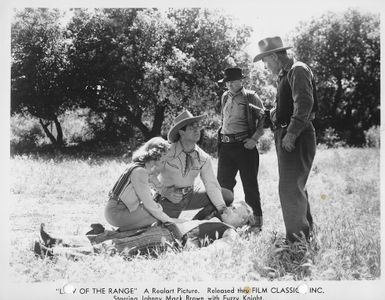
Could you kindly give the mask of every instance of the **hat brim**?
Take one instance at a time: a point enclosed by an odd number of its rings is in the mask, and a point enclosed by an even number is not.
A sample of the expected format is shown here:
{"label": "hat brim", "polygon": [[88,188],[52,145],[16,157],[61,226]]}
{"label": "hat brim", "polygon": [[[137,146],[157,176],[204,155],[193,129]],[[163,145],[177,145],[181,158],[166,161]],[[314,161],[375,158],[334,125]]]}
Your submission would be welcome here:
{"label": "hat brim", "polygon": [[288,47],[283,47],[274,49],[272,50],[266,51],[255,56],[253,60],[253,62],[256,62],[260,60],[264,57],[272,53],[273,53],[284,50],[292,48],[292,46],[286,46]]}
{"label": "hat brim", "polygon": [[224,78],[217,81],[219,83],[224,83],[229,81],[238,80],[244,79],[247,77],[243,75],[242,76],[242,77],[238,79],[235,79],[231,80],[227,78]]}
{"label": "hat brim", "polygon": [[207,116],[205,115],[199,115],[201,116],[197,116],[185,119],[177,123],[172,127],[170,129],[168,133],[168,141],[172,143],[176,142],[178,138],[178,131],[182,128],[187,125],[201,120]]}

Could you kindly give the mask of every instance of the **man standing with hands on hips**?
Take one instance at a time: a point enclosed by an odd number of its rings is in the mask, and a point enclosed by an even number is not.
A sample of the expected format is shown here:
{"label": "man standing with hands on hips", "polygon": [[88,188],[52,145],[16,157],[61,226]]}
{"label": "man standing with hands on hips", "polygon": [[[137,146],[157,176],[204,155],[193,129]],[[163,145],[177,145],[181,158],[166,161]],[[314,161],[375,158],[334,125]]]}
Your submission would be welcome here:
{"label": "man standing with hands on hips", "polygon": [[308,199],[308,194],[305,186],[312,166],[316,150],[316,141],[315,132],[312,122],[318,109],[318,104],[313,73],[305,63],[289,58],[286,50],[293,47],[284,47],[280,37],[271,37],[261,40],[258,45],[260,52],[254,59],[254,63],[262,59],[265,66],[272,73],[278,76],[276,106],[271,111],[270,115],[273,126],[279,171],[279,194],[286,230],[286,238],[293,243],[303,233],[308,240],[313,226],[313,222]]}
{"label": "man standing with hands on hips", "polygon": [[218,180],[221,187],[232,191],[236,183],[235,177],[239,170],[245,196],[245,202],[253,209],[253,216],[249,223],[252,230],[260,231],[263,224],[260,195],[257,178],[259,166],[259,154],[256,147],[258,140],[264,133],[263,127],[264,123],[264,109],[261,101],[254,91],[246,90],[243,86],[242,80],[244,77],[240,68],[226,68],[224,78],[218,81],[220,83],[225,83],[228,90],[222,95],[221,102],[221,106],[222,126],[219,131],[218,140]]}

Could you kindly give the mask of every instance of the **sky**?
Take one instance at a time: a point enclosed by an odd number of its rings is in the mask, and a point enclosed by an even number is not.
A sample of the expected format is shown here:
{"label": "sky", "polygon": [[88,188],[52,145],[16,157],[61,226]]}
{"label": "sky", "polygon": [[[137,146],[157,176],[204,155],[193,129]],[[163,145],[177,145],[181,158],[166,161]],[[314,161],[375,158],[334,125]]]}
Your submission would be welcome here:
{"label": "sky", "polygon": [[327,0],[309,1],[298,0],[286,1],[269,0],[265,1],[240,1],[245,5],[231,5],[228,1],[224,9],[237,18],[237,22],[243,23],[252,27],[253,32],[247,52],[254,53],[258,52],[258,41],[265,37],[280,36],[283,38],[290,32],[294,31],[301,21],[308,21],[324,14],[329,11],[337,13],[341,13],[345,11],[349,8],[355,8],[362,12],[370,12],[375,13],[381,10],[385,13],[385,1],[375,0]]}
{"label": "sky", "polygon": [[8,4],[3,0],[1,6],[7,7],[10,15],[13,13],[9,10],[12,7],[56,7],[60,8],[81,7],[200,7],[221,8],[227,13],[234,16],[237,23],[242,23],[253,27],[253,34],[250,40],[250,44],[245,50],[251,54],[255,53],[258,49],[257,45],[259,40],[265,37],[272,36],[285,36],[303,21],[307,21],[314,17],[324,14],[328,11],[337,12],[342,12],[351,7],[356,8],[360,11],[365,12],[385,12],[385,1],[381,0],[285,0],[235,0],[233,1],[223,0],[127,0],[123,1],[119,0],[69,0],[63,1],[37,0],[14,0]]}

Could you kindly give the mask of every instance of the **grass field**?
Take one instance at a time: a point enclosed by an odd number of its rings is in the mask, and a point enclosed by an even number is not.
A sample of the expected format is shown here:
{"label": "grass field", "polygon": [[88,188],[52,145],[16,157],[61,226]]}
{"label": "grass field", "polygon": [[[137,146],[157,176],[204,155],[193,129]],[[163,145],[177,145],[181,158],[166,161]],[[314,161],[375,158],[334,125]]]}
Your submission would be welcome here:
{"label": "grass field", "polygon": [[[12,282],[32,282],[66,280],[73,283],[107,281],[117,282],[138,281],[195,281],[218,280],[224,281],[283,280],[344,280],[379,279],[380,273],[380,149],[368,149],[341,148],[318,150],[308,186],[313,215],[317,226],[315,238],[310,245],[300,249],[306,256],[297,259],[296,254],[282,250],[274,245],[274,240],[285,234],[277,189],[277,163],[274,151],[261,155],[259,179],[265,225],[261,234],[241,234],[241,238],[227,249],[187,249],[181,252],[162,252],[158,258],[137,258],[126,260],[119,256],[100,255],[84,257],[76,261],[63,257],[53,260],[36,259],[31,250],[32,242],[37,239],[39,226],[43,221],[54,235],[84,235],[91,223],[100,223],[110,228],[104,219],[103,211],[109,189],[125,167],[125,161],[118,159],[82,160],[63,157],[48,159],[18,156],[11,159],[11,248],[10,259]],[[242,200],[242,188],[238,181],[235,193],[237,202]]]}

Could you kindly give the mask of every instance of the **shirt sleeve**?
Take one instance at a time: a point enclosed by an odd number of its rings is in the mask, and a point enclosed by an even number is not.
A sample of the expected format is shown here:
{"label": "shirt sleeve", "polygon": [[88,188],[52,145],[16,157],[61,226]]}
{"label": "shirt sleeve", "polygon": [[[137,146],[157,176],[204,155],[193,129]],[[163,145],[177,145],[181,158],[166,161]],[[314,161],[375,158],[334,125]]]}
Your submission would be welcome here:
{"label": "shirt sleeve", "polygon": [[203,166],[200,174],[201,178],[206,190],[206,192],[210,200],[217,209],[217,210],[221,210],[226,207],[226,205],[223,199],[220,185],[214,173],[211,160],[209,157]]}
{"label": "shirt sleeve", "polygon": [[263,104],[261,100],[257,94],[255,92],[253,95],[254,104],[258,107],[262,109],[263,113],[256,113],[257,116],[256,121],[256,130],[254,134],[253,134],[251,138],[256,141],[264,134],[264,126],[265,116],[264,111],[265,109]]}
{"label": "shirt sleeve", "polygon": [[291,133],[297,136],[301,133],[303,129],[307,124],[310,118],[311,113],[314,101],[313,96],[312,75],[310,71],[305,68],[301,66],[297,66],[290,70],[288,74],[288,79],[292,90],[293,106],[293,115],[291,116],[291,120],[287,130],[287,132]]}
{"label": "shirt sleeve", "polygon": [[163,212],[161,208],[153,199],[149,185],[147,172],[141,168],[137,168],[132,172],[131,177],[131,181],[134,189],[139,199],[143,204],[144,208],[153,216],[157,219],[164,223],[165,222],[171,222],[172,220],[168,215]]}

